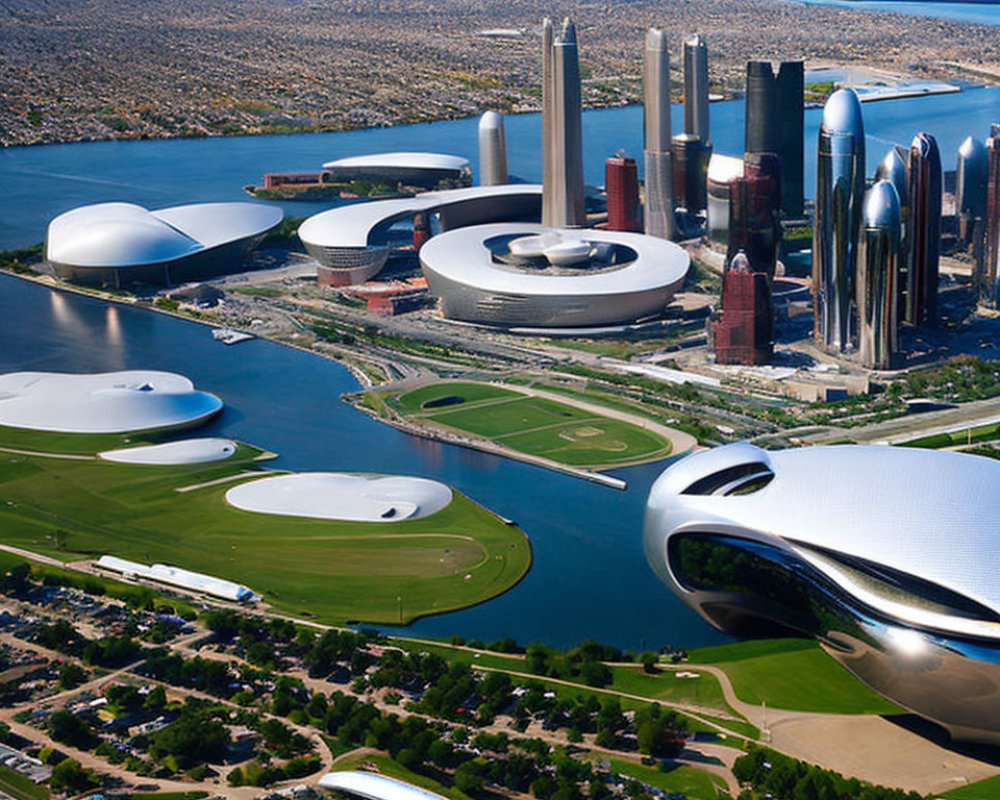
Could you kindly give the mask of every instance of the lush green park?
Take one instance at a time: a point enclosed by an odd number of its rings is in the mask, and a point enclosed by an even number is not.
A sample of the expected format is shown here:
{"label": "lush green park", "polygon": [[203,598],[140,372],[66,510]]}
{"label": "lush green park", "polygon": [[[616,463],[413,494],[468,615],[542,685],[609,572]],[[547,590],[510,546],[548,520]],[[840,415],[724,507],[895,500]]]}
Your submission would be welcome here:
{"label": "lush green park", "polygon": [[[4,543],[67,561],[112,554],[145,563],[162,562],[245,583],[277,609],[330,622],[408,622],[422,615],[468,606],[490,598],[514,585],[530,566],[531,550],[524,533],[457,493],[449,507],[428,517],[396,522],[364,523],[277,516],[239,510],[226,504],[225,492],[238,481],[261,476],[260,450],[243,444],[232,458],[212,464],[165,466],[122,464],[81,457],[85,453],[122,443],[102,437],[39,434],[0,429],[0,498],[0,520]],[[10,450],[73,453],[73,458],[14,452]]]}
{"label": "lush green park", "polygon": [[714,665],[727,673],[738,697],[745,702],[757,705],[764,703],[771,707],[804,711],[849,714],[892,714],[903,713],[902,709],[874,692],[823,651],[819,644],[811,640],[793,639],[777,639],[743,642],[694,650],[689,654],[692,670],[699,664]]}
{"label": "lush green park", "polygon": [[1000,800],[1000,775],[973,783],[950,790],[940,795],[949,800]]}
{"label": "lush green park", "polygon": [[628,422],[606,417],[578,407],[492,385],[467,382],[445,382],[422,387],[398,396],[387,395],[386,399],[394,410],[416,422],[491,440],[515,451],[579,467],[606,467],[643,462],[663,458],[670,454],[672,444],[662,436]]}
{"label": "lush green park", "polygon": [[610,759],[610,765],[613,772],[628,776],[668,793],[683,794],[691,800],[712,800],[720,795],[720,790],[724,791],[727,787],[721,778],[690,766],[683,765],[668,767],[648,766],[621,759]]}

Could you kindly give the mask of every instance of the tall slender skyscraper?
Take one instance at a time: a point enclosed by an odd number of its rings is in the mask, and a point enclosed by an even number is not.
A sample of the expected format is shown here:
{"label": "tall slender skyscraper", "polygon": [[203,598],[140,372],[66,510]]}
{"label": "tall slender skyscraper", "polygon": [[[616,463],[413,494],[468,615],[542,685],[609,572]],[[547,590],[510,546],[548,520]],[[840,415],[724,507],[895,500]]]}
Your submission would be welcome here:
{"label": "tall slender skyscraper", "polygon": [[880,180],[867,193],[864,200],[863,219],[858,248],[857,302],[859,353],[864,366],[873,369],[891,369],[898,350],[898,324],[897,313],[900,229],[899,196],[893,184],[887,180]]}
{"label": "tall slender skyscraper", "polygon": [[748,61],[746,76],[745,149],[747,153],[774,153],[779,157],[782,180],[782,214],[794,218],[801,217],[803,212],[804,75],[802,61],[781,62],[777,76],[769,61]]}
{"label": "tall slender skyscraper", "polygon": [[479,160],[479,171],[480,185],[489,186],[506,184],[508,179],[507,171],[504,120],[502,115],[493,111],[487,111],[481,116],[478,128]]}
{"label": "tall slender skyscraper", "polygon": [[709,142],[709,81],[707,48],[704,38],[701,34],[694,34],[685,39],[683,44],[684,92],[684,133],[696,136],[704,142]]}
{"label": "tall slender skyscraper", "polygon": [[583,227],[585,216],[582,147],[581,92],[575,26],[567,17],[559,33],[555,35],[550,19],[543,20],[542,36],[543,48],[543,199],[542,224],[551,227]]}
{"label": "tall slender skyscraper", "polygon": [[898,262],[898,274],[896,284],[897,296],[897,323],[902,322],[905,301],[904,286],[906,280],[909,240],[909,226],[908,193],[906,163],[908,156],[908,149],[898,146],[892,146],[877,167],[875,173],[875,182],[885,180],[890,182],[896,190],[899,208],[900,224],[900,232]]}
{"label": "tall slender skyscraper", "polygon": [[814,335],[821,344],[831,349],[843,351],[851,347],[851,323],[856,263],[856,246],[860,226],[865,179],[865,145],[863,119],[860,103],[853,90],[841,89],[832,94],[824,107],[818,139],[816,196],[813,248],[813,284],[815,319]]}
{"label": "tall slender skyscraper", "polygon": [[937,312],[937,297],[939,270],[940,230],[942,194],[942,174],[940,156],[936,141],[931,134],[920,132],[914,138],[910,147],[907,164],[907,177],[910,232],[902,314],[902,321],[914,326],[934,320]]}
{"label": "tall slender skyscraper", "polygon": [[676,230],[673,193],[673,172],[671,159],[670,88],[669,56],[663,31],[654,28],[647,32],[645,40],[644,66],[645,176],[645,234],[662,238],[673,238]]}
{"label": "tall slender skyscraper", "polygon": [[981,296],[989,305],[996,305],[998,290],[998,260],[1000,260],[1000,125],[993,123],[987,143],[987,205],[985,231],[985,273],[982,285]]}
{"label": "tall slender skyscraper", "polygon": [[970,135],[962,143],[957,151],[956,164],[956,210],[959,220],[959,240],[967,246],[972,240],[977,220],[985,220],[987,193],[987,151],[984,143]]}

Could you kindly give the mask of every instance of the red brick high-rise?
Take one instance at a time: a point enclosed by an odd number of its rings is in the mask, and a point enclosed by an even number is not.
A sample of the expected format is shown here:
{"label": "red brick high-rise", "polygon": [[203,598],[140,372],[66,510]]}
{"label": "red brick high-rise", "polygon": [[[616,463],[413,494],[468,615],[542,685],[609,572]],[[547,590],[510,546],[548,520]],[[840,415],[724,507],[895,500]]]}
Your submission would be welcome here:
{"label": "red brick high-rise", "polygon": [[638,231],[642,228],[639,213],[639,202],[637,168],[635,159],[619,156],[607,158],[605,165],[605,181],[608,210],[608,218],[607,229],[617,231]]}
{"label": "red brick high-rise", "polygon": [[753,272],[745,253],[741,251],[730,261],[723,276],[721,319],[712,323],[716,364],[765,365],[771,362],[773,355],[772,333],[773,313],[769,278],[764,272]]}

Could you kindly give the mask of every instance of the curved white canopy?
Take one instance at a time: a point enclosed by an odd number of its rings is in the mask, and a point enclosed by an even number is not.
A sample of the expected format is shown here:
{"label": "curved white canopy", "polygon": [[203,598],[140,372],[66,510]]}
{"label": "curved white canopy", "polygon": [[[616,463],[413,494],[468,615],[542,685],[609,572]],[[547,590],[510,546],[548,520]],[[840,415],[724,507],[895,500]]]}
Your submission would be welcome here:
{"label": "curved white canopy", "polygon": [[334,160],[323,164],[323,169],[333,169],[341,167],[362,168],[370,167],[408,169],[444,169],[461,170],[469,167],[469,160],[462,157],[452,155],[426,152],[387,152],[347,157]]}
{"label": "curved white canopy", "polygon": [[321,787],[360,796],[366,800],[445,800],[441,796],[421,788],[384,775],[356,770],[328,772],[317,783]]}
{"label": "curved white canopy", "polygon": [[178,441],[155,445],[139,446],[105,451],[97,454],[101,459],[121,463],[156,465],[177,465],[203,463],[224,460],[236,453],[237,445],[233,440],[218,438],[198,438]]}

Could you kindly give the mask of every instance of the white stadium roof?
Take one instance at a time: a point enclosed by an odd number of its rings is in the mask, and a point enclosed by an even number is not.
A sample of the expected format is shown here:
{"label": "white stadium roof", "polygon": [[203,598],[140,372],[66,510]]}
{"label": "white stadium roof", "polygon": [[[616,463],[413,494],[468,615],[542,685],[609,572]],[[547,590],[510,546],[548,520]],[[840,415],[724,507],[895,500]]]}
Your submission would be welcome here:
{"label": "white stadium roof", "polygon": [[366,476],[341,473],[314,472],[270,477],[241,484],[227,490],[226,501],[241,510],[278,515],[365,522],[389,522],[430,516],[446,507],[453,500],[450,487],[436,481],[408,476]]}
{"label": "white stadium roof", "polygon": [[98,268],[137,266],[172,261],[265,232],[279,223],[283,215],[279,208],[267,205],[241,202],[192,204],[151,211],[132,203],[110,202],[79,207],[58,216],[49,223],[46,239],[46,259],[53,263]]}
{"label": "white stadium roof", "polygon": [[538,184],[505,184],[494,186],[480,186],[458,189],[423,193],[409,198],[391,199],[338,207],[312,216],[302,223],[298,232],[302,242],[322,247],[352,248],[363,248],[369,245],[369,237],[373,229],[390,220],[423,211],[431,211],[467,201],[514,196],[541,197],[542,186]]}
{"label": "white stadium roof", "polygon": [[92,374],[73,374],[34,372],[22,372],[0,375],[0,425],[46,431],[76,433],[120,433],[192,426],[201,423],[221,410],[223,403],[217,396],[195,389],[191,381],[183,376],[167,372],[132,370],[119,372]]}
{"label": "white stadium roof", "polygon": [[128,576],[138,577],[157,582],[238,602],[252,599],[254,596],[252,591],[246,587],[230,581],[164,564],[154,564],[150,566],[108,555],[98,558],[97,567]]}
{"label": "white stadium roof", "polygon": [[101,459],[114,462],[153,465],[177,465],[203,463],[224,460],[236,453],[237,445],[233,440],[218,438],[200,438],[171,442],[157,445],[139,446],[105,451],[97,454]]}
{"label": "white stadium roof", "polygon": [[336,771],[325,774],[317,783],[320,787],[359,796],[368,800],[445,800],[440,795],[391,777],[363,771]]}
{"label": "white stadium roof", "polygon": [[374,168],[419,169],[438,170],[442,169],[461,170],[469,167],[468,159],[453,155],[425,152],[389,152],[340,158],[323,164],[323,169],[335,169],[340,167],[361,168]]}

